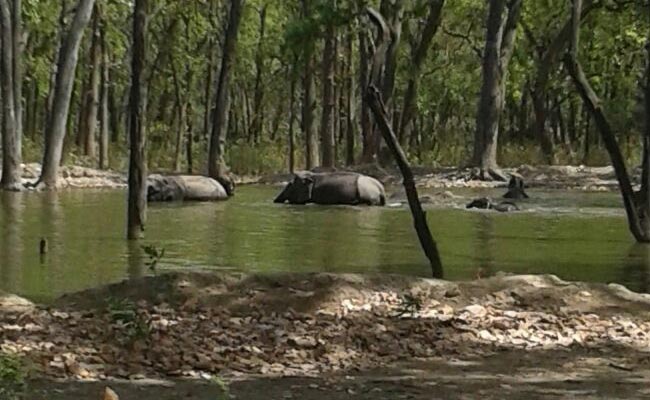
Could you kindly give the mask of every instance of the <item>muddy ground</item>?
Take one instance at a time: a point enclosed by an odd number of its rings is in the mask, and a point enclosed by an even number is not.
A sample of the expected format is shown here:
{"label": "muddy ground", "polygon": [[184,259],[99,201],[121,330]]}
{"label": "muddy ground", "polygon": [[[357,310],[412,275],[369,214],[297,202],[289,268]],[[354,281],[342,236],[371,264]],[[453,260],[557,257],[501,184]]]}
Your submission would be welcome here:
{"label": "muddy ground", "polygon": [[124,399],[220,399],[226,387],[232,399],[349,399],[514,398],[650,398],[650,296],[632,293],[621,286],[564,282],[552,276],[502,276],[470,282],[452,282],[386,275],[283,274],[262,275],[194,273],[172,273],[130,281],[69,295],[48,306],[37,306],[14,296],[5,296],[0,303],[0,350],[28,359],[32,372],[28,399],[99,399],[104,386],[110,386]]}

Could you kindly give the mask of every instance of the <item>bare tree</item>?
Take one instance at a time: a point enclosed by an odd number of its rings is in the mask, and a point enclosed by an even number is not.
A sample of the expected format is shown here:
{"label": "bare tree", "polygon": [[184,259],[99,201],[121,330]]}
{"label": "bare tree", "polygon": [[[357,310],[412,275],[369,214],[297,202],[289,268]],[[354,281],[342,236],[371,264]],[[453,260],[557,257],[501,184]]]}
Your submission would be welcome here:
{"label": "bare tree", "polygon": [[135,0],[133,19],[132,57],[131,66],[131,82],[129,102],[129,121],[130,155],[128,182],[128,212],[127,237],[131,240],[139,238],[144,230],[146,218],[146,156],[145,151],[146,129],[146,89],[144,75],[146,56],[146,31],[148,0]]}
{"label": "bare tree", "polygon": [[39,179],[38,186],[45,188],[55,188],[57,183],[59,166],[61,160],[70,103],[78,57],[78,51],[85,28],[90,20],[95,0],[79,0],[74,18],[64,37],[57,61],[57,70],[51,110],[48,116],[48,120],[45,131],[45,149],[41,175]]}
{"label": "bare tree", "polygon": [[323,84],[322,97],[323,101],[322,105],[321,126],[322,166],[327,167],[334,167],[335,162],[334,139],[334,126],[333,121],[335,104],[334,85],[335,59],[336,55],[335,48],[335,28],[333,20],[327,20],[325,30],[325,39],[322,63],[322,80]]}

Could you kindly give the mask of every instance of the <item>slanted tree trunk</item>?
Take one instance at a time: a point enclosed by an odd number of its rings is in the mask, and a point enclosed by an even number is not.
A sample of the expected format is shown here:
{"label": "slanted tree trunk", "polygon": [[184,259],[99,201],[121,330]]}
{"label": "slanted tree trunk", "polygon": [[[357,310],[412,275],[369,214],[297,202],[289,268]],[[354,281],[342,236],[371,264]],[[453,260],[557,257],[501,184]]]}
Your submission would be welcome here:
{"label": "slanted tree trunk", "polygon": [[505,85],[509,63],[513,51],[517,24],[520,14],[522,0],[490,0],[488,13],[485,45],[483,53],[482,70],[482,84],[478,107],[474,145],[473,166],[479,170],[473,174],[473,178],[507,180],[499,169],[497,163],[497,144],[501,114],[504,106],[505,92]]}
{"label": "slanted tree trunk", "polygon": [[432,0],[428,2],[428,13],[423,30],[420,35],[420,41],[412,50],[411,62],[409,68],[407,87],[404,97],[399,127],[399,138],[400,144],[403,144],[408,137],[410,137],[412,126],[412,119],[414,114],[419,82],[422,68],[432,41],[440,25],[444,0]]}
{"label": "slanted tree trunk", "polygon": [[144,71],[146,63],[146,33],[148,0],[135,0],[133,15],[133,27],[131,73],[131,82],[129,102],[129,122],[130,152],[128,182],[128,210],[127,239],[132,240],[140,238],[144,230],[146,219],[146,179],[147,175],[145,145],[146,135],[146,122],[147,96],[145,86]]}
{"label": "slanted tree trunk", "polygon": [[643,157],[642,187],[639,193],[634,192],[624,159],[611,126],[605,114],[601,101],[593,90],[582,68],[578,58],[580,21],[582,6],[582,0],[573,0],[571,24],[572,29],[570,50],[564,58],[564,64],[583,102],[594,121],[611,159],[618,182],[627,216],[629,228],[632,234],[638,242],[650,242],[650,170],[650,158],[647,150],[650,144],[650,132],[648,125],[650,114],[646,111],[650,110],[650,90],[647,85],[650,80],[650,66],[646,70],[644,94],[645,96],[646,126],[643,133],[644,150]]}
{"label": "slanted tree trunk", "polygon": [[16,146],[19,141],[17,128],[15,103],[16,99],[14,80],[14,76],[13,25],[12,10],[10,0],[0,0],[0,9],[1,37],[2,45],[0,81],[1,85],[2,101],[2,175],[0,181],[0,188],[7,190],[21,190],[21,160],[20,149]]}
{"label": "slanted tree trunk", "polygon": [[403,183],[414,222],[414,226],[422,248],[430,263],[433,277],[438,278],[443,278],[443,269],[436,243],[430,231],[426,218],[426,214],[422,208],[412,172],[406,156],[404,152],[400,146],[391,126],[390,121],[379,91],[375,86],[369,86],[367,93],[369,100],[369,104],[379,128],[387,145],[390,149],[400,170],[403,177]]}
{"label": "slanted tree trunk", "polygon": [[79,0],[74,18],[64,37],[57,65],[57,72],[51,111],[48,117],[48,121],[45,132],[45,149],[42,170],[38,185],[45,188],[55,188],[57,182],[59,165],[61,160],[69,108],[74,81],[74,77],[78,59],[78,51],[85,27],[88,25],[92,12],[94,0]]}
{"label": "slanted tree trunk", "polygon": [[323,100],[322,103],[321,126],[322,167],[334,167],[335,162],[333,121],[335,104],[334,83],[334,66],[335,50],[334,39],[335,31],[333,21],[328,21],[325,30],[325,39],[322,63]]}
{"label": "slanted tree trunk", "polygon": [[232,0],[231,2],[227,28],[224,40],[216,98],[215,99],[215,109],[213,119],[212,133],[210,138],[208,170],[210,176],[220,181],[230,181],[229,173],[225,158],[225,154],[226,134],[228,125],[229,93],[229,84],[236,55],[237,38],[241,17],[244,0]]}
{"label": "slanted tree trunk", "polygon": [[109,145],[110,131],[109,98],[109,93],[110,61],[108,51],[108,44],[106,38],[106,27],[104,21],[101,28],[101,50],[102,54],[101,77],[100,111],[99,122],[100,127],[99,154],[99,169],[107,169],[109,165]]}

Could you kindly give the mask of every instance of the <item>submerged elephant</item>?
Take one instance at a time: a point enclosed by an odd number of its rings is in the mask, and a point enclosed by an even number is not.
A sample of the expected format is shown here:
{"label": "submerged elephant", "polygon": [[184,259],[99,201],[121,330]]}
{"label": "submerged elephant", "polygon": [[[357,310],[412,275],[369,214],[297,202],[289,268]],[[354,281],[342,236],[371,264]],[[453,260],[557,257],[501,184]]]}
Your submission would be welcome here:
{"label": "submerged elephant", "polygon": [[513,199],[526,199],[530,197],[525,193],[524,188],[524,182],[522,178],[518,176],[512,175],[509,181],[508,185],[508,189],[507,193],[503,195],[504,198]]}
{"label": "submerged elephant", "polygon": [[229,197],[227,192],[223,186],[216,180],[206,176],[184,175],[171,175],[165,176],[157,174],[152,174],[147,179],[147,200],[151,202],[160,201],[210,201],[225,200]]}
{"label": "submerged elephant", "polygon": [[466,205],[467,209],[473,208],[484,209],[493,209],[497,211],[502,212],[516,211],[520,210],[516,204],[512,202],[506,201],[498,203],[493,203],[488,197],[482,197],[474,200]]}
{"label": "submerged elephant", "polygon": [[275,203],[305,204],[312,203],[328,205],[341,204],[354,205],[358,204],[377,205],[383,206],[386,202],[386,197],[383,185],[374,178],[356,173],[348,172],[316,173],[310,172],[300,172],[295,174],[293,179],[274,200]]}

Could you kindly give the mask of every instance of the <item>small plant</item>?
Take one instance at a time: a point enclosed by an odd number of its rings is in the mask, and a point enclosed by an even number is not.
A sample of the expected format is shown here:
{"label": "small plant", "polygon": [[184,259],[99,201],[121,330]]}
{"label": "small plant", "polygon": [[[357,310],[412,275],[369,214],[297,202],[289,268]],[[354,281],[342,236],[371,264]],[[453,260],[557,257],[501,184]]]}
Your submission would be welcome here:
{"label": "small plant", "polygon": [[159,248],[154,245],[149,245],[145,246],[142,246],[143,251],[146,253],[149,259],[146,263],[150,270],[154,270],[160,261],[164,256],[165,252],[165,248]]}
{"label": "small plant", "polygon": [[138,313],[136,305],[131,301],[127,299],[109,299],[108,309],[112,322],[123,327],[127,337],[130,341],[134,341],[138,339],[146,338],[150,331],[148,322],[143,316]]}
{"label": "small plant", "polygon": [[227,400],[231,399],[230,390],[228,383],[224,381],[221,377],[215,375],[210,380],[213,385],[217,386],[220,392],[217,398],[217,400]]}
{"label": "small plant", "polygon": [[400,296],[400,303],[398,306],[398,316],[401,316],[407,314],[413,315],[418,312],[422,309],[423,302],[422,298],[413,294],[407,293]]}
{"label": "small plant", "polygon": [[17,400],[21,398],[26,386],[26,368],[21,359],[16,356],[2,353],[0,353],[0,399],[13,400]]}

